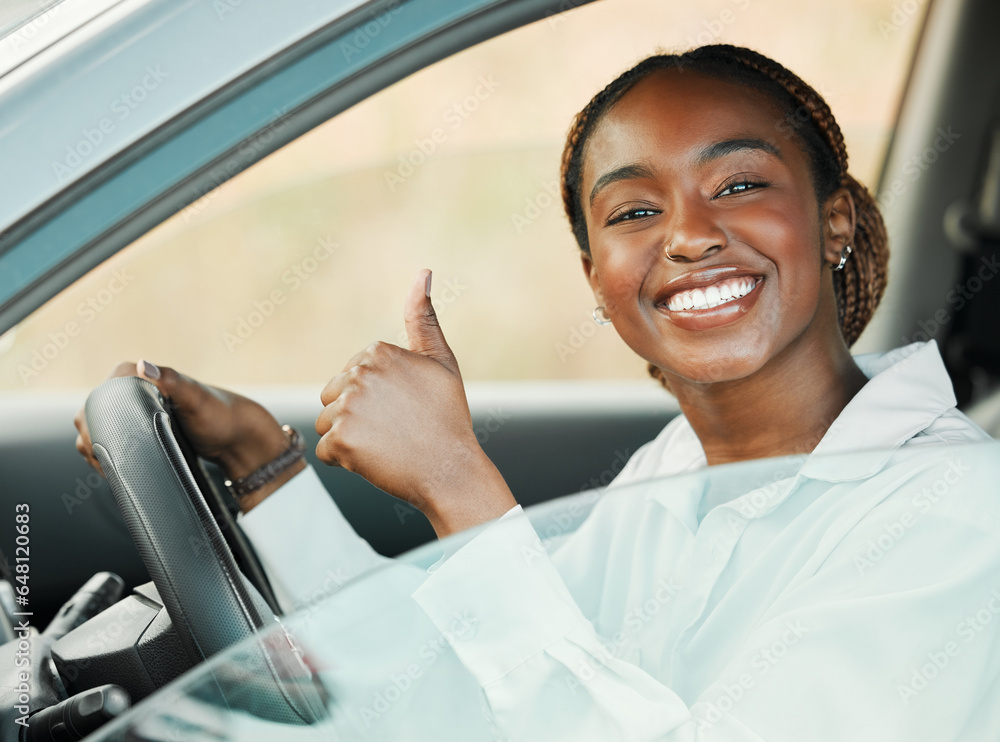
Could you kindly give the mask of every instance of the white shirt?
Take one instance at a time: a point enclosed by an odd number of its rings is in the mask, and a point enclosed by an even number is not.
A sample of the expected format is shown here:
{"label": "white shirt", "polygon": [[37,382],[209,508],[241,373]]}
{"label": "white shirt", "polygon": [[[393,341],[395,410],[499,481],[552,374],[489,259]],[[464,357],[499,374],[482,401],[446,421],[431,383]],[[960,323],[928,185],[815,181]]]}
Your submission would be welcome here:
{"label": "white shirt", "polygon": [[[412,596],[480,686],[498,738],[514,740],[887,740],[1000,739],[1000,454],[987,435],[956,410],[954,394],[936,346],[931,342],[855,359],[871,381],[851,400],[810,455],[707,469],[703,450],[686,419],[678,417],[635,455],[576,532],[543,545],[519,506],[478,534],[418,583]],[[387,561],[352,532],[312,471],[307,469],[241,519],[284,606],[299,604]],[[472,636],[454,637],[455,616],[465,616],[477,627]]]}

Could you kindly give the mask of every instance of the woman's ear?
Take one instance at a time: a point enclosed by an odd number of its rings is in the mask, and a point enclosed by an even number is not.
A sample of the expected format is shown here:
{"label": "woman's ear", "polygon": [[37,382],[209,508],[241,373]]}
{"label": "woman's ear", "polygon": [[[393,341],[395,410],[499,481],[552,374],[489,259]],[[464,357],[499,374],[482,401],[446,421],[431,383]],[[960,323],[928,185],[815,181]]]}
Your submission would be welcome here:
{"label": "woman's ear", "polygon": [[856,222],[856,210],[853,198],[847,188],[838,188],[828,198],[825,203],[823,212],[824,246],[824,260],[828,265],[835,266],[840,262],[842,252],[848,245],[852,245],[854,239]]}
{"label": "woman's ear", "polygon": [[591,288],[598,306],[605,306],[605,304],[597,270],[590,255],[581,251],[581,259],[584,272]]}

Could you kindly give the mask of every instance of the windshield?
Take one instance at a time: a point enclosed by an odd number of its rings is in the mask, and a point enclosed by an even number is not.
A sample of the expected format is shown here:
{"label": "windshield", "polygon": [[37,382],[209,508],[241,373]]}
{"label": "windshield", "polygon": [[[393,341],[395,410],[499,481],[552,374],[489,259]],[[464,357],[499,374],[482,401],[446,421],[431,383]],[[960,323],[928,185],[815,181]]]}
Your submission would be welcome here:
{"label": "windshield", "polygon": [[[332,572],[324,584],[330,592],[283,621],[322,686],[326,714],[315,726],[271,722],[258,682],[257,643],[238,645],[157,694],[106,730],[102,740],[494,739],[493,730],[535,729],[534,739],[569,738],[598,702],[607,716],[632,713],[648,702],[661,709],[690,707],[690,714],[654,721],[664,733],[694,722],[722,733],[734,723],[786,730],[851,706],[861,715],[875,708],[880,719],[927,715],[928,723],[945,724],[968,715],[970,705],[944,702],[958,691],[964,699],[985,699],[988,667],[1000,658],[992,622],[1000,610],[996,579],[998,522],[993,493],[1000,460],[995,442],[957,446],[915,445],[889,451],[758,460],[572,495],[527,510],[527,519],[540,540],[518,541],[524,518],[517,515],[416,550],[344,586]],[[504,552],[507,556],[465,581],[457,572],[475,560],[476,549]],[[496,593],[508,604],[524,600],[532,606],[520,624],[505,608],[488,609]],[[777,713],[795,688],[804,688],[796,714]],[[451,595],[440,592],[441,573],[449,571]],[[535,639],[543,650],[518,654]],[[516,720],[502,713],[505,705],[518,711]]]}

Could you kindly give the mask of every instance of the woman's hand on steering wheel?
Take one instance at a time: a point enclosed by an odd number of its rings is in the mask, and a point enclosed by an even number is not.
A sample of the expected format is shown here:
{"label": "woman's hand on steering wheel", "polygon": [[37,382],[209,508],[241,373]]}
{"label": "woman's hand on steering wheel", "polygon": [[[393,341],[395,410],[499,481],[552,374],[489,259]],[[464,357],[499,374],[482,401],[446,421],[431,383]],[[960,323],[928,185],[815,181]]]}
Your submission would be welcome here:
{"label": "woman's hand on steering wheel", "polygon": [[[118,364],[108,378],[136,376],[150,381],[174,406],[174,418],[198,455],[221,466],[231,479],[243,477],[279,455],[288,447],[288,438],[272,415],[261,405],[239,394],[203,384],[172,369],[141,360],[137,363],[125,362]],[[76,448],[89,464],[104,475],[93,453],[84,407],[73,418],[77,431]],[[240,506],[245,513],[306,466],[300,461],[275,481],[241,499]]]}

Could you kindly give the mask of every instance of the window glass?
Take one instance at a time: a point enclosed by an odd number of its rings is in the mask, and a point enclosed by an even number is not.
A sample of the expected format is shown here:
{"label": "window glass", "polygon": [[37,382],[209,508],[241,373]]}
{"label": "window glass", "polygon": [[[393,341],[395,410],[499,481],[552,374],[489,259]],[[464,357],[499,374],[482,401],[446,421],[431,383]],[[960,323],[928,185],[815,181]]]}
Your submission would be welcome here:
{"label": "window glass", "polygon": [[38,30],[47,23],[50,17],[58,13],[59,0],[6,0],[0,6],[0,38],[15,32],[19,34],[19,38],[14,40],[12,46],[16,49],[18,45],[34,37]]}
{"label": "window glass", "polygon": [[[410,283],[422,266],[434,269],[433,297],[442,325],[468,380],[645,378],[645,366],[608,327],[597,327],[590,316],[594,305],[558,196],[558,171],[564,136],[574,113],[619,73],[650,53],[721,42],[751,46],[775,58],[807,80],[826,97],[846,134],[854,174],[872,187],[877,179],[919,29],[924,3],[908,15],[888,0],[846,0],[837,4],[768,0],[721,0],[668,3],[658,0],[604,0],[533,24],[451,57],[400,82],[317,128],[183,210],[69,288],[0,340],[0,389],[88,387],[102,380],[116,361],[144,357],[218,384],[317,384],[339,371],[350,357],[376,339],[403,344],[402,303]],[[264,138],[284,125],[279,114]]]}

